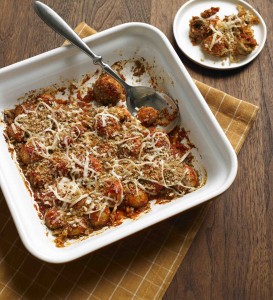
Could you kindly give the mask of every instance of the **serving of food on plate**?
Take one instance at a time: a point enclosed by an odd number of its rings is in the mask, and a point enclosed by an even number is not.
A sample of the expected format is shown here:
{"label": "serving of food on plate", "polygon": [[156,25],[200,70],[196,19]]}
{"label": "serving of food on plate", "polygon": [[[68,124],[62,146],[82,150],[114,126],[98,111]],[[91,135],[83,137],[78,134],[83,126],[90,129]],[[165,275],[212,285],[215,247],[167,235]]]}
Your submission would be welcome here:
{"label": "serving of food on plate", "polygon": [[190,28],[189,35],[191,41],[193,45],[201,45],[202,50],[213,56],[223,58],[227,58],[232,62],[240,61],[240,58],[248,55],[256,48],[257,44],[252,26],[259,24],[259,19],[251,11],[247,10],[242,6],[237,5],[238,13],[226,16],[221,20],[216,14],[220,11],[220,7],[212,7],[203,11],[199,16],[193,16],[189,24]]}
{"label": "serving of food on plate", "polygon": [[263,47],[266,39],[266,26],[262,18],[255,9],[246,2],[241,0],[234,0],[230,1],[222,0],[216,3],[206,0],[191,0],[184,4],[177,13],[174,20],[173,29],[175,38],[181,50],[191,59],[197,63],[206,67],[217,69],[228,69],[237,68],[246,64],[253,60],[259,54]]}

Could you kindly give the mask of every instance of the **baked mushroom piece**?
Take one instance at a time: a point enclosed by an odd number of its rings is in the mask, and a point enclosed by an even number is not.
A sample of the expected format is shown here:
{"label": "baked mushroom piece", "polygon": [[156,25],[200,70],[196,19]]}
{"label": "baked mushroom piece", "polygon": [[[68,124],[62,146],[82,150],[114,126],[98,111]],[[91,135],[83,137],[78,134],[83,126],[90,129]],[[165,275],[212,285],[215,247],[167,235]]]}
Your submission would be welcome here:
{"label": "baked mushroom piece", "polygon": [[187,186],[188,187],[197,187],[198,185],[198,176],[196,172],[193,167],[189,166],[190,165],[185,165],[184,168],[184,176],[182,180],[183,185]]}
{"label": "baked mushroom piece", "polygon": [[38,161],[42,159],[42,157],[38,154],[37,153],[37,148],[35,144],[31,142],[27,142],[27,143],[21,145],[21,146],[18,151],[18,155],[20,160],[23,164],[28,165]]}
{"label": "baked mushroom piece", "polygon": [[118,146],[118,156],[121,158],[135,157],[136,158],[139,154],[141,150],[142,142],[142,138],[138,136],[132,136],[125,139],[125,141],[123,143]]}
{"label": "baked mushroom piece", "polygon": [[156,122],[159,117],[159,111],[155,109],[152,107],[146,107],[144,106],[140,108],[137,115],[138,120],[140,121],[143,126],[148,127],[152,125]]}
{"label": "baked mushroom piece", "polygon": [[64,226],[64,220],[62,212],[58,208],[54,207],[49,209],[48,209],[45,214],[44,219],[46,225],[49,229],[53,229],[53,230]]}
{"label": "baked mushroom piece", "polygon": [[114,116],[110,114],[98,114],[95,116],[94,129],[98,135],[103,137],[110,138],[114,138],[118,133],[121,129],[121,125],[118,119]]}
{"label": "baked mushroom piece", "polygon": [[107,105],[111,106],[116,105],[119,100],[124,99],[125,96],[124,91],[122,87],[118,82],[108,75],[106,74],[102,74],[93,85],[93,97],[95,101],[103,105]]}
{"label": "baked mushroom piece", "polygon": [[102,227],[106,225],[108,222],[110,218],[110,214],[111,214],[110,210],[108,206],[107,205],[104,209],[104,210],[91,213],[89,217],[91,225],[96,228]]}
{"label": "baked mushroom piece", "polygon": [[256,40],[251,36],[251,34],[246,33],[242,33],[238,39],[237,41],[236,50],[239,55],[247,55],[251,53],[255,48],[258,45]]}
{"label": "baked mushroom piece", "polygon": [[12,141],[17,142],[22,142],[24,140],[25,132],[13,123],[11,125],[7,125],[6,130],[6,132],[8,136]]}
{"label": "baked mushroom piece", "polygon": [[202,18],[206,18],[205,19],[210,17],[218,12],[219,12],[220,8],[218,7],[212,7],[210,8],[206,10],[205,10],[200,14]]}
{"label": "baked mushroom piece", "polygon": [[144,191],[139,188],[137,188],[134,186],[129,184],[129,186],[125,189],[124,196],[124,204],[129,206],[135,208],[145,207],[147,205],[148,201],[148,194]]}
{"label": "baked mushroom piece", "polygon": [[225,39],[221,37],[217,38],[218,39],[214,42],[213,43],[214,37],[214,35],[210,35],[206,39],[205,38],[201,44],[202,49],[206,52],[214,56],[221,57],[225,57],[229,52],[229,48],[227,43]]}
{"label": "baked mushroom piece", "polygon": [[209,36],[212,32],[211,28],[210,27],[210,22],[205,19],[195,16],[190,20],[190,29],[189,36],[191,41],[193,45],[196,45],[200,43],[205,38]]}
{"label": "baked mushroom piece", "polygon": [[51,163],[48,160],[44,159],[42,160],[37,162],[31,163],[27,165],[25,174],[27,179],[31,185],[35,190],[42,189],[48,184],[52,184],[54,180],[54,177],[51,172],[52,167]]}

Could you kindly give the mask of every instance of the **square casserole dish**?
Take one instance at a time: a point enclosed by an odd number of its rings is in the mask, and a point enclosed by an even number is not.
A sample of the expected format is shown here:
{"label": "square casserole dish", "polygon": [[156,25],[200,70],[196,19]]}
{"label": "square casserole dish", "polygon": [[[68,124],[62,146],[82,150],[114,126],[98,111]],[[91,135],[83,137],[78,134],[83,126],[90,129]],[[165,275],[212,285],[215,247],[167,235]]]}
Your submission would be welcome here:
{"label": "square casserole dish", "polygon": [[[27,188],[15,162],[12,158],[3,134],[4,126],[2,121],[0,125],[0,177],[1,187],[20,236],[26,248],[35,256],[42,260],[53,263],[61,263],[70,261],[85,255],[163,220],[209,200],[225,191],[231,184],[236,176],[237,168],[237,158],[233,149],[205,101],[168,40],[163,33],[153,26],[141,23],[128,23],[103,31],[85,39],[85,40],[95,53],[101,54],[105,62],[110,65],[122,59],[131,59],[137,57],[143,57],[148,64],[152,65],[156,76],[162,80],[161,88],[173,98],[178,100],[182,121],[182,125],[189,133],[189,138],[197,148],[200,155],[200,161],[207,173],[207,182],[203,187],[191,193],[163,205],[154,205],[150,211],[142,215],[136,220],[125,220],[121,225],[107,229],[101,233],[79,241],[63,248],[58,248],[49,236],[33,205],[33,200]],[[64,46],[4,68],[0,70],[0,110],[10,109],[17,103],[17,99],[29,91],[60,83],[64,80],[72,80],[85,74],[95,72],[96,68],[88,57],[73,46]]]}

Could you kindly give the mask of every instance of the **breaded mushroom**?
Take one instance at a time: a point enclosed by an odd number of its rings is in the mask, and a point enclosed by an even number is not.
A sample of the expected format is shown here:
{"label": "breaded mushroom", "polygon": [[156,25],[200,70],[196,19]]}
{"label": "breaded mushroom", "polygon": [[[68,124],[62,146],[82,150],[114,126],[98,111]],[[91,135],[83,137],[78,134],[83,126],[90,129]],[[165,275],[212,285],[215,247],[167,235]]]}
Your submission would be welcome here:
{"label": "breaded mushroom", "polygon": [[122,87],[118,82],[108,75],[106,74],[102,74],[94,84],[93,87],[93,96],[94,100],[103,105],[116,105],[118,101],[124,98],[125,96],[124,91]]}
{"label": "breaded mushroom", "polygon": [[152,107],[146,107],[144,106],[140,108],[137,115],[138,120],[140,121],[143,126],[148,127],[154,124],[159,117],[159,111],[155,109]]}

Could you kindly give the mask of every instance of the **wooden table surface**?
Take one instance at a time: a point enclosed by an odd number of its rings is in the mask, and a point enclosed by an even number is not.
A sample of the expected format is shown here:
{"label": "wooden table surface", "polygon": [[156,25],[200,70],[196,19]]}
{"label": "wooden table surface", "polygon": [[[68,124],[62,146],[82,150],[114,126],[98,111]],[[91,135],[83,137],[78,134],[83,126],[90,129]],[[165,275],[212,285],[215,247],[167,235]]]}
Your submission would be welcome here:
{"label": "wooden table surface", "polygon": [[[272,258],[273,246],[273,156],[273,104],[272,100],[273,90],[272,77],[273,73],[272,54],[273,40],[271,32],[272,26],[272,0],[253,0],[249,1],[263,16],[269,32],[266,44],[262,52],[253,62],[242,68],[230,71],[215,71],[202,68],[188,60],[177,47],[172,32],[172,24],[176,12],[185,1],[180,0],[68,0],[43,0],[59,13],[73,28],[83,20],[99,31],[119,24],[134,21],[149,23],[161,29],[169,39],[192,77],[237,97],[248,101],[261,107],[257,119],[238,157],[239,167],[237,178],[229,190],[213,203],[205,220],[187,255],[167,291],[163,299],[273,299],[273,262]],[[6,66],[57,47],[64,41],[42,22],[35,14],[31,7],[31,0],[0,0],[0,67]]]}

